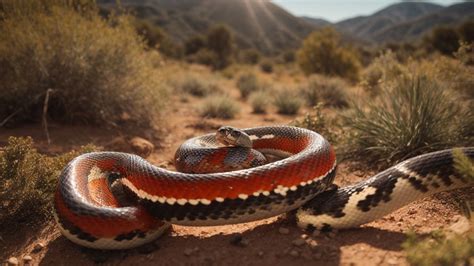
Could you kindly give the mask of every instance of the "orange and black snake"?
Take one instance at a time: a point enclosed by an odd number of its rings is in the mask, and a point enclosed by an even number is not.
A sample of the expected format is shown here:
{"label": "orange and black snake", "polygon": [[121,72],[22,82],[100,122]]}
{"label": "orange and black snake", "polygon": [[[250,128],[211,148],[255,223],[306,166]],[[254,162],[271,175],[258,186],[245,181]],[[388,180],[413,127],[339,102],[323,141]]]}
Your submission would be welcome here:
{"label": "orange and black snake", "polygon": [[[222,127],[216,133],[190,139],[181,145],[175,156],[175,165],[179,173],[154,166],[138,156],[124,153],[112,152],[98,152],[81,155],[72,160],[61,173],[54,201],[56,220],[62,233],[73,242],[86,247],[102,249],[123,249],[135,247],[153,240],[164,232],[171,224],[201,226],[239,223],[262,219],[295,210],[299,227],[320,229],[354,227],[381,217],[415,200],[437,192],[473,185],[454,171],[452,149],[422,155],[405,161],[353,186],[338,188],[332,184],[336,170],[336,159],[334,149],[321,135],[309,130],[286,126],[273,126],[239,130],[229,127]],[[470,158],[474,158],[474,147],[460,149]],[[266,157],[271,155],[285,158],[268,163]]]}

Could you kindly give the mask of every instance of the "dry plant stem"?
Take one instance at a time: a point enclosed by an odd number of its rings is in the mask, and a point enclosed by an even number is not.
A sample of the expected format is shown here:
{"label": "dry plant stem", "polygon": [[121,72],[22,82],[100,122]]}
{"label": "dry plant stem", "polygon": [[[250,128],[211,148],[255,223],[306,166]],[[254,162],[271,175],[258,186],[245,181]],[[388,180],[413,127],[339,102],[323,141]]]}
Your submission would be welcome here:
{"label": "dry plant stem", "polygon": [[48,129],[47,119],[47,115],[49,98],[50,94],[54,92],[54,90],[50,88],[46,91],[46,93],[45,98],[43,106],[42,123],[43,129],[44,129],[47,140],[48,146],[51,142]]}

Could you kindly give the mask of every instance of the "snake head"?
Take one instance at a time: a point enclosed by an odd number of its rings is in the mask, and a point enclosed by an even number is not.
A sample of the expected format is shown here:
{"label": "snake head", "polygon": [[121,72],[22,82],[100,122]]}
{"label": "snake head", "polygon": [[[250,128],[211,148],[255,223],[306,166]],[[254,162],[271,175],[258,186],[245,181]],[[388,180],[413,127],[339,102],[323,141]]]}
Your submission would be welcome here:
{"label": "snake head", "polygon": [[217,130],[216,135],[216,139],[223,144],[227,146],[235,146],[251,148],[252,146],[252,141],[250,138],[250,136],[243,131],[239,129],[229,126],[222,126]]}

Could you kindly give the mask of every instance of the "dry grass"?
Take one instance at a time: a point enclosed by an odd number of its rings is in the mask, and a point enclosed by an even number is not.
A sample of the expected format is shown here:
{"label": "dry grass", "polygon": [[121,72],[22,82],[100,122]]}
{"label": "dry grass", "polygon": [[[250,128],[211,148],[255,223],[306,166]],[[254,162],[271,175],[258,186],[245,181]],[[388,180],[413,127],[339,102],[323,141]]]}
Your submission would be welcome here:
{"label": "dry grass", "polygon": [[236,102],[227,96],[219,95],[211,96],[205,100],[201,108],[201,116],[215,118],[230,119],[234,118],[237,113],[239,113],[240,109]]}
{"label": "dry grass", "polygon": [[204,97],[215,93],[219,93],[222,91],[216,82],[211,79],[205,79],[194,74],[187,74],[180,83],[178,90],[192,95],[198,97]]}
{"label": "dry grass", "polygon": [[299,97],[295,90],[290,89],[286,88],[288,89],[281,89],[277,91],[274,99],[274,104],[277,109],[278,113],[286,115],[293,115],[297,114],[301,107],[303,103],[303,102]]}
{"label": "dry grass", "polygon": [[262,114],[267,112],[268,107],[271,102],[271,98],[270,94],[266,91],[259,91],[252,93],[250,96],[250,103],[252,106],[253,112],[257,114]]}
{"label": "dry grass", "polygon": [[236,85],[240,92],[240,94],[243,99],[247,99],[247,98],[251,93],[256,91],[260,89],[259,82],[256,75],[255,74],[250,72],[251,73],[246,73],[240,76],[237,81]]}
{"label": "dry grass", "polygon": [[314,75],[309,78],[308,84],[301,88],[301,93],[306,100],[308,106],[314,106],[321,102],[326,106],[331,107],[335,107],[340,108],[348,106],[348,98],[345,90],[348,86],[342,79],[336,78],[330,78],[318,75]]}
{"label": "dry grass", "polygon": [[[166,102],[166,90],[163,86],[159,75],[154,67],[158,54],[145,52],[145,44],[135,31],[128,16],[122,16],[105,19],[99,16],[97,8],[91,4],[90,8],[77,9],[68,1],[4,1],[5,12],[0,22],[0,30],[2,34],[0,41],[0,83],[2,87],[0,94],[0,121],[15,113],[10,122],[18,122],[36,120],[40,117],[45,94],[48,89],[53,89],[49,102],[48,114],[53,120],[71,123],[87,123],[103,125],[111,125],[154,126],[159,119]],[[126,121],[122,117],[128,117]]]}

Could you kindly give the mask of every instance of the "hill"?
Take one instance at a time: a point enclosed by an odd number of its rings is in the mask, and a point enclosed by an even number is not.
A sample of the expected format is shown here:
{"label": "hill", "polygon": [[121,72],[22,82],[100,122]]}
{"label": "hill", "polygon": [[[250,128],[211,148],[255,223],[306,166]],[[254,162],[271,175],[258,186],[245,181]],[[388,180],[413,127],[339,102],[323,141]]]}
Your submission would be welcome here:
{"label": "hill", "polygon": [[442,6],[430,3],[416,2],[402,2],[387,7],[369,16],[361,16],[352,18],[336,23],[335,27],[341,31],[351,34],[358,38],[368,40],[375,40],[375,36],[387,31],[391,28],[410,21],[443,9]]}
{"label": "hill", "polygon": [[[294,16],[278,6],[268,1],[238,0],[204,0],[200,1],[186,0],[175,1],[171,0],[122,0],[122,6],[135,12],[139,18],[146,19],[161,27],[176,41],[182,43],[191,36],[205,33],[212,26],[218,24],[226,24],[233,31],[237,44],[241,48],[255,48],[267,54],[298,47],[302,41],[315,27],[303,20]],[[116,0],[98,0],[99,5],[103,8],[109,9],[114,7]]]}

